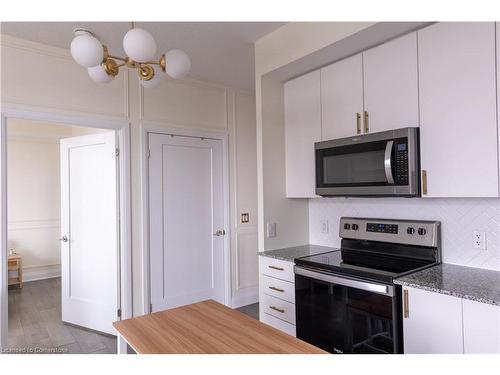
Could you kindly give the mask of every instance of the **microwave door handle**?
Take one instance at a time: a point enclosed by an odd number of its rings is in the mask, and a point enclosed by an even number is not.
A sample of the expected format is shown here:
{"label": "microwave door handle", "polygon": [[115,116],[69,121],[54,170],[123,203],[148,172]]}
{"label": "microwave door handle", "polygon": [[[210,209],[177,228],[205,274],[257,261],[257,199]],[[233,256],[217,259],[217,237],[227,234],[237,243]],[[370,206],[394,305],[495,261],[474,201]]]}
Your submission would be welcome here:
{"label": "microwave door handle", "polygon": [[388,183],[390,184],[394,184],[394,180],[392,172],[392,156],[394,141],[392,140],[387,142],[385,150],[384,162],[384,166],[386,178]]}

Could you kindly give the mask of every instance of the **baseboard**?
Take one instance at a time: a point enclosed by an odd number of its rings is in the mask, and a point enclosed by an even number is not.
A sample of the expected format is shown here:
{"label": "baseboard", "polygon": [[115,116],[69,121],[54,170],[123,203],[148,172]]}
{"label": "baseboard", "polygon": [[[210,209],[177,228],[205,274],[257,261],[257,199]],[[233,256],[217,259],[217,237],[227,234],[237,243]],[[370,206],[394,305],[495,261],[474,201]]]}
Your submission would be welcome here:
{"label": "baseboard", "polygon": [[33,266],[23,267],[23,282],[27,282],[52,278],[59,277],[61,276],[61,264],[53,265]]}
{"label": "baseboard", "polygon": [[250,287],[238,290],[233,296],[231,304],[232,308],[237,308],[258,302],[258,293],[259,289],[257,285],[253,287]]}

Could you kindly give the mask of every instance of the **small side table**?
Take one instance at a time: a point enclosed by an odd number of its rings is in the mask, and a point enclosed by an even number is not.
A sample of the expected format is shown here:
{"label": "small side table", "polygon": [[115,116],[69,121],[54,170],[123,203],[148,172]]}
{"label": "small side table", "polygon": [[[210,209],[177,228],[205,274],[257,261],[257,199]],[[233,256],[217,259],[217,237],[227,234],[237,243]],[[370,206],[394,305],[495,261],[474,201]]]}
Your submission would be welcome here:
{"label": "small side table", "polygon": [[23,286],[22,263],[22,257],[19,255],[11,255],[13,256],[8,256],[8,271],[11,272],[13,271],[17,273],[17,277],[9,277],[8,280],[8,285],[18,285],[21,289]]}

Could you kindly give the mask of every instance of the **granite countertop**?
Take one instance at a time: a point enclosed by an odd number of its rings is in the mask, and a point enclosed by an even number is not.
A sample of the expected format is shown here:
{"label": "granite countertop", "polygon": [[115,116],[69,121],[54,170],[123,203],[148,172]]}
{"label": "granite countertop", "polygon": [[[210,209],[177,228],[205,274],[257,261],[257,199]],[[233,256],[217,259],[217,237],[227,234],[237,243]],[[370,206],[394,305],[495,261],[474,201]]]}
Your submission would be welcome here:
{"label": "granite countertop", "polygon": [[258,255],[265,256],[277,259],[293,262],[297,258],[313,255],[319,254],[327,252],[339,250],[340,249],[328,247],[316,245],[303,245],[299,246],[279,249],[266,251],[258,253]]}
{"label": "granite countertop", "polygon": [[498,271],[461,266],[449,264],[441,264],[436,266],[404,276],[394,280],[395,284],[416,288],[480,302],[500,306],[500,272]]}

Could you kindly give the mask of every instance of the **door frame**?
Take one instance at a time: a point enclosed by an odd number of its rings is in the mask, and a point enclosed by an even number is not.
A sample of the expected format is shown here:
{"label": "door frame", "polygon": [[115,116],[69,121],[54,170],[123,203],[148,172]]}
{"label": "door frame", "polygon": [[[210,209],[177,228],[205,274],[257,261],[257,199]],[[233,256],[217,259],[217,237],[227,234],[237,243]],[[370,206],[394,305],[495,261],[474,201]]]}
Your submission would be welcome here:
{"label": "door frame", "polygon": [[7,261],[8,251],[7,232],[8,226],[7,217],[7,119],[18,119],[48,122],[58,125],[71,125],[114,130],[118,138],[119,156],[118,160],[119,208],[119,260],[118,264],[120,293],[117,304],[121,310],[121,318],[125,319],[133,317],[132,292],[131,203],[130,144],[130,122],[121,118],[116,118],[71,114],[63,113],[49,109],[32,108],[28,107],[21,109],[2,104],[1,114],[0,137],[0,210],[1,214],[0,237],[0,348],[7,347],[8,325],[8,278]]}
{"label": "door frame", "polygon": [[222,141],[223,177],[224,215],[224,228],[226,232],[223,243],[224,296],[224,304],[229,306],[231,303],[231,267],[230,246],[231,242],[230,203],[229,154],[229,131],[214,131],[205,129],[180,127],[173,124],[167,124],[149,121],[141,121],[140,131],[141,165],[141,180],[142,224],[142,244],[143,252],[142,257],[143,291],[143,304],[142,302],[143,315],[151,312],[150,264],[149,229],[149,134],[171,135],[201,138],[210,138]]}

